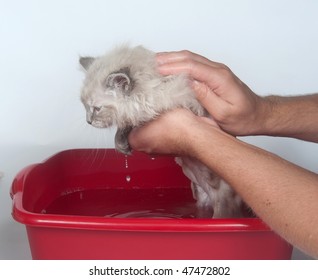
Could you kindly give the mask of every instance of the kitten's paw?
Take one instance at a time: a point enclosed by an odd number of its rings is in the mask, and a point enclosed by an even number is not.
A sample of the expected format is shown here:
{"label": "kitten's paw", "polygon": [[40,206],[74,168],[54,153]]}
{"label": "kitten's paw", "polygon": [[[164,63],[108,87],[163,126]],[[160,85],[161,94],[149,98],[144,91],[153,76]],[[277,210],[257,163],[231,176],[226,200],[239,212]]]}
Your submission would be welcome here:
{"label": "kitten's paw", "polygon": [[127,128],[120,130],[118,129],[115,136],[115,149],[124,154],[129,155],[132,153],[132,150],[129,144],[128,139],[128,135],[132,128],[131,127],[127,127]]}
{"label": "kitten's paw", "polygon": [[131,155],[132,153],[132,149],[130,147],[128,142],[115,142],[115,146],[116,150],[126,155]]}

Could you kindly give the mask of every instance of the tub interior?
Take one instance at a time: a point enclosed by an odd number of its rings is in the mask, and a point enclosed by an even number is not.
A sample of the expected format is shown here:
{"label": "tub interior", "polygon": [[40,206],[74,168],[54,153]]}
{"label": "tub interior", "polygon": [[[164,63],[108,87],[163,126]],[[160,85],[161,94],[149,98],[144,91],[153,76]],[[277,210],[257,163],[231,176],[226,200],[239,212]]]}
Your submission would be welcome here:
{"label": "tub interior", "polygon": [[195,216],[196,207],[190,186],[190,182],[183,174],[180,167],[176,164],[173,157],[153,157],[140,153],[135,153],[131,156],[125,156],[113,150],[105,149],[96,150],[77,150],[65,151],[54,156],[33,168],[26,178],[24,185],[23,208],[30,212],[48,214],[113,217],[140,217],[191,218]]}
{"label": "tub interior", "polygon": [[[77,216],[89,216],[115,218],[164,218],[168,219],[197,218],[210,218],[213,214],[210,209],[197,209],[196,202],[193,198],[189,179],[185,177],[180,166],[176,164],[174,157],[164,156],[152,157],[142,153],[135,153],[131,156],[125,156],[112,149],[81,149],[61,152],[34,167],[26,177],[24,184],[23,208],[32,213]],[[252,212],[245,207],[245,217],[254,217]]]}

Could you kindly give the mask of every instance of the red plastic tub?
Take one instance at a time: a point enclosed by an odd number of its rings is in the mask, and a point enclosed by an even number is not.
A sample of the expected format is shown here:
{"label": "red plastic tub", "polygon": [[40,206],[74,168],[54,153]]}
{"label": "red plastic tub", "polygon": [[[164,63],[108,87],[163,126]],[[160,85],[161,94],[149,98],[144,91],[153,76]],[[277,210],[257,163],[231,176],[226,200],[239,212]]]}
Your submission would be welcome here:
{"label": "red plastic tub", "polygon": [[292,247],[272,231],[259,218],[225,219],[203,219],[193,218],[195,206],[188,179],[184,176],[180,168],[171,157],[160,157],[152,158],[147,155],[139,153],[126,157],[112,149],[82,150],[63,151],[41,163],[28,166],[17,175],[12,185],[11,194],[13,201],[13,218],[26,226],[33,259],[245,259],[291,259]]}

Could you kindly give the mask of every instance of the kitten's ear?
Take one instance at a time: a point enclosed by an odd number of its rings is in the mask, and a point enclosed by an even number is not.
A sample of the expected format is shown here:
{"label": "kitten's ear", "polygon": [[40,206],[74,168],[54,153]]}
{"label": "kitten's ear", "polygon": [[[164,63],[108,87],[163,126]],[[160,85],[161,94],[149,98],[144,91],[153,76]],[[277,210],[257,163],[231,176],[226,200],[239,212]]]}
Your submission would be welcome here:
{"label": "kitten's ear", "polygon": [[107,78],[106,77],[105,85],[106,87],[114,89],[118,89],[123,93],[130,93],[133,87],[133,83],[132,80],[129,75],[129,69],[127,68],[128,69],[124,68],[126,69],[122,69],[118,72],[109,74]]}
{"label": "kitten's ear", "polygon": [[79,62],[85,70],[88,70],[90,66],[95,60],[95,58],[93,57],[80,57]]}

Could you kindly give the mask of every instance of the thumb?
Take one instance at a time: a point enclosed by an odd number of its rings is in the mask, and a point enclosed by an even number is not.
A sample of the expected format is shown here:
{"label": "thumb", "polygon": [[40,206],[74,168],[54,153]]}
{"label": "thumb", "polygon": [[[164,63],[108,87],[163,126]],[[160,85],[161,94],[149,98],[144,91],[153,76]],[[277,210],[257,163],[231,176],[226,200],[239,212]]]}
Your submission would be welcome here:
{"label": "thumb", "polygon": [[192,87],[194,91],[196,97],[199,102],[209,113],[209,114],[213,116],[213,114],[216,109],[217,108],[221,106],[224,101],[217,95],[213,92],[213,90],[204,83],[194,80],[192,83]]}

